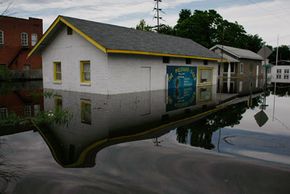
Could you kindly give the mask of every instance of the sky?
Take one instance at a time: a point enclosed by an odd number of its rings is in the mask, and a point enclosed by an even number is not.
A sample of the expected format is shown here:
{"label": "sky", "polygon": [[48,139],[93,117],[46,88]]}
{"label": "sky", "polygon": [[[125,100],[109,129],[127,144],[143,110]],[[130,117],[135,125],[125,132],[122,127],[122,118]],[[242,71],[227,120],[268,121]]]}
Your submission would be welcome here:
{"label": "sky", "polygon": [[[202,10],[215,9],[225,19],[232,22],[236,21],[240,24],[244,26],[246,31],[251,34],[258,34],[268,44],[276,47],[278,35],[279,37],[279,45],[290,45],[290,0],[162,0],[159,6],[163,9],[162,18],[164,19],[163,24],[174,26],[177,20],[181,9]],[[74,17],[118,25],[129,27],[135,27],[138,22],[143,18],[149,25],[153,25],[157,22],[153,19],[154,15],[153,8],[155,4],[154,0],[0,0],[0,14],[9,4],[10,6],[7,15],[24,18],[32,17],[43,18],[44,28],[45,31],[58,15],[62,15]]]}

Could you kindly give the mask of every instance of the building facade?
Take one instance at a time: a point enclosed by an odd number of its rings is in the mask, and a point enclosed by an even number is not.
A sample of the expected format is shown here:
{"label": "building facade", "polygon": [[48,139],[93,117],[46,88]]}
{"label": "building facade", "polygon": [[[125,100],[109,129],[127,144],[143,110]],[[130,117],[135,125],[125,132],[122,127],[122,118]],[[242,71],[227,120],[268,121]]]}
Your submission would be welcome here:
{"label": "building facade", "polygon": [[38,40],[42,37],[43,29],[42,19],[32,18],[26,19],[4,16],[0,16],[0,68],[4,69],[8,69],[11,74],[12,72],[12,78],[22,78],[26,79],[35,78],[41,78],[42,59],[40,55],[34,55],[33,57],[27,58],[27,55],[36,44]]}
{"label": "building facade", "polygon": [[290,61],[281,60],[280,62],[279,60],[277,66],[275,65],[274,64],[271,68],[271,82],[274,83],[290,83]]}
{"label": "building facade", "polygon": [[35,47],[30,54],[41,53],[43,58],[43,82],[44,88],[82,92],[104,94],[115,94],[168,89],[179,90],[179,88],[190,87],[194,91],[197,86],[202,85],[209,85],[216,84],[217,76],[217,55],[207,49],[188,39],[181,38],[116,26],[61,16],[59,16],[45,34],[43,38]]}
{"label": "building facade", "polygon": [[256,78],[260,79],[263,78],[264,72],[265,71],[262,67],[262,64],[263,58],[259,55],[249,50],[237,48],[221,45],[217,45],[213,47],[212,46],[211,50],[220,55],[219,74],[219,76],[223,77],[242,78]]}

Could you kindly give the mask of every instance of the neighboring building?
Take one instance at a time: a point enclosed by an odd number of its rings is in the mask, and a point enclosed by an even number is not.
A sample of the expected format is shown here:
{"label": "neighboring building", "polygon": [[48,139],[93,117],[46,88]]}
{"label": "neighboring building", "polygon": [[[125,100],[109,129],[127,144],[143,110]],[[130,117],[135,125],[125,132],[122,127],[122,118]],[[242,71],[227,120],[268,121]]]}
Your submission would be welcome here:
{"label": "neighboring building", "polygon": [[26,19],[4,16],[0,16],[0,68],[8,69],[12,74],[13,78],[27,79],[34,78],[41,78],[41,74],[42,62],[40,55],[36,55],[28,59],[27,58],[28,54],[42,36],[43,30],[42,19],[32,18]]}
{"label": "neighboring building", "polygon": [[217,45],[209,49],[220,55],[220,60],[221,62],[219,66],[219,75],[222,77],[226,77],[231,78],[229,77],[238,78],[263,78],[264,71],[266,71],[262,68],[262,64],[263,58],[259,55],[249,50],[237,48],[221,45]]}
{"label": "neighboring building", "polygon": [[271,78],[272,76],[271,82],[274,83],[290,83],[290,61],[288,60],[280,60],[279,62],[278,60],[277,66],[275,65],[272,66],[271,71]]}
{"label": "neighboring building", "polygon": [[45,88],[104,94],[112,94],[136,92],[154,90],[174,89],[178,94],[181,90],[178,89],[187,87],[192,88],[191,92],[195,92],[196,86],[216,84],[217,80],[218,60],[219,56],[206,48],[188,39],[150,32],[146,32],[133,29],[62,16],[59,16],[53,23],[29,55],[42,53],[43,65],[43,84]]}

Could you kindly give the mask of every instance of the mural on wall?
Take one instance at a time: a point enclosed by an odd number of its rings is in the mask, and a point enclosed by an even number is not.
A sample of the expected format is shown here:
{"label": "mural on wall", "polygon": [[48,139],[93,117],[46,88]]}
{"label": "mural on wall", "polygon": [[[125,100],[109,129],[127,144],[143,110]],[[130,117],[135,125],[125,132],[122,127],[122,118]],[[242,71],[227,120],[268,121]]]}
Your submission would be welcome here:
{"label": "mural on wall", "polygon": [[170,111],[186,107],[195,105],[196,103],[196,83],[197,79],[196,77],[197,73],[197,69],[196,67],[184,66],[167,66],[168,86],[168,102],[166,106],[166,111]]}

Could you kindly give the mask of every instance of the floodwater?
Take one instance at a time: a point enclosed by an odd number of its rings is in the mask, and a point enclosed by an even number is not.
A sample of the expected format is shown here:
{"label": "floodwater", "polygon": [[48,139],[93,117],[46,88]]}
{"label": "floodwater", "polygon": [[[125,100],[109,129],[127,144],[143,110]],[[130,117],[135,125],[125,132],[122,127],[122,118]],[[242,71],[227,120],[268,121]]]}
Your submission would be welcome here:
{"label": "floodwater", "polygon": [[261,82],[245,80],[220,80],[218,86],[206,86],[194,88],[184,88],[177,91],[155,91],[111,96],[42,89],[41,82],[0,84],[0,193],[39,193],[43,194],[62,193],[76,194],[99,193],[215,193],[280,193],[290,194],[290,126],[289,113],[290,107],[289,86],[278,86],[275,95],[271,87],[266,88]]}

